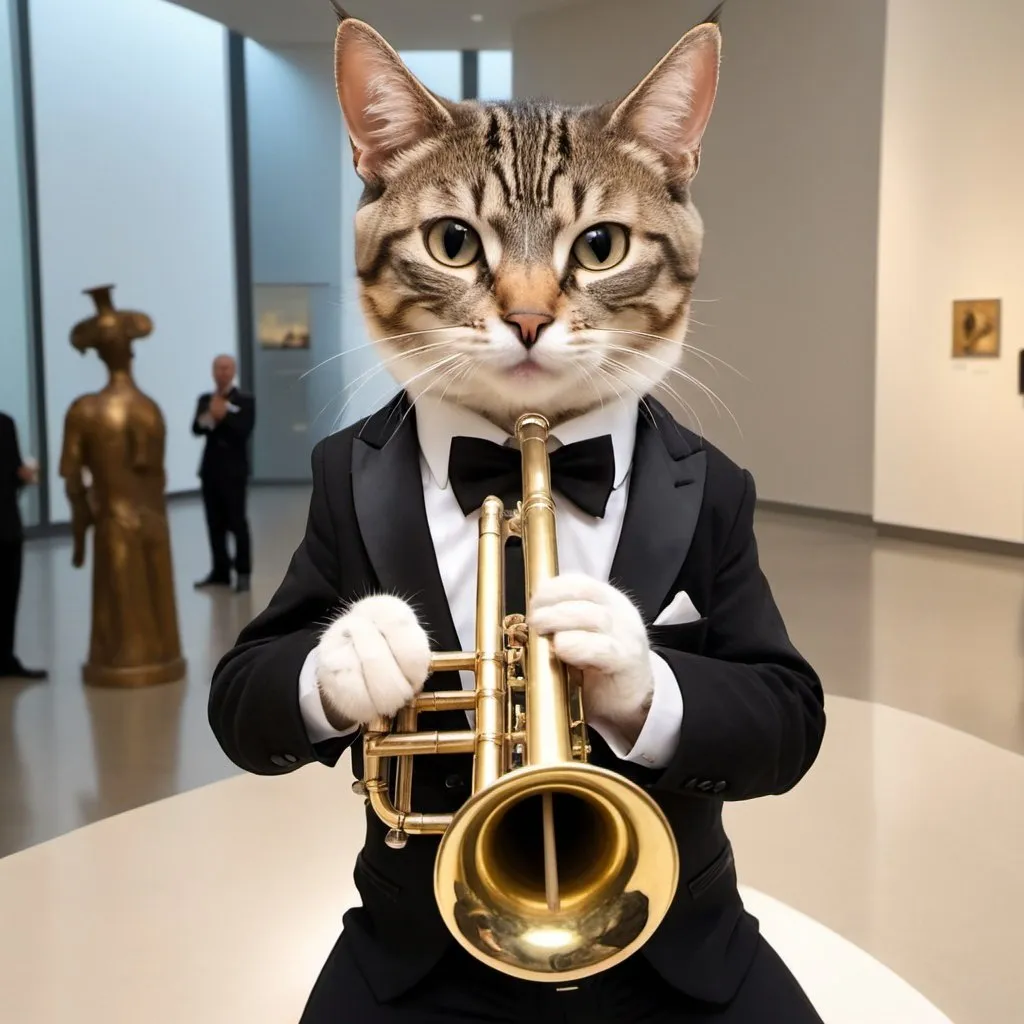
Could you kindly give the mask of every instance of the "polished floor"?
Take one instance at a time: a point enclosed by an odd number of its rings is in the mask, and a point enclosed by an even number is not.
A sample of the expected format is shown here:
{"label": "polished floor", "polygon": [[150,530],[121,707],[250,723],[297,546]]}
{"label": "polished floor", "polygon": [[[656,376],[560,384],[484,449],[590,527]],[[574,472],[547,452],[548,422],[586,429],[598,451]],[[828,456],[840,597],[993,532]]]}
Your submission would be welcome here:
{"label": "polished floor", "polygon": [[[0,936],[0,1020],[28,1024],[138,1024],[143,1006],[146,1024],[284,1024],[297,1021],[315,978],[336,938],[342,915],[357,899],[350,870],[362,839],[363,805],[350,791],[347,756],[338,773],[315,767],[277,779],[241,775],[103,821],[0,861],[0,904],[5,910]],[[1003,932],[991,936],[1003,954],[987,964],[983,982],[971,974],[974,953],[962,958],[963,971],[946,971],[933,942],[905,942],[906,920],[912,926],[927,877],[885,889],[885,906],[858,915],[858,942],[850,941],[825,923],[746,883],[741,887],[743,899],[828,1024],[974,1024],[1017,1021],[1014,949]],[[957,857],[964,851],[958,822],[947,819],[927,828],[928,804],[905,786],[880,801],[886,812],[875,829],[855,810],[835,876],[827,876],[834,859],[834,839],[825,829],[803,830],[801,847],[773,866],[770,851],[780,827],[823,818],[841,824],[846,815],[829,810],[843,767],[872,750],[875,736],[909,736],[926,775],[945,757],[941,726],[900,711],[834,696],[831,709],[838,731],[814,784],[780,799],[760,822],[756,802],[731,808],[730,820],[741,874],[778,886],[798,880],[808,865],[819,865],[815,878],[799,888],[813,905],[823,883],[855,903],[871,873],[849,869],[880,858],[899,867],[907,830],[931,834]],[[990,886],[977,893],[954,888],[940,904],[951,934],[959,934],[965,912],[999,919],[997,892]],[[839,780],[843,792],[857,794],[856,809],[870,808],[871,780],[862,778],[851,787]],[[870,952],[891,947],[902,953],[901,976]],[[935,1001],[952,1008],[963,1003],[974,1009],[944,1013]],[[960,733],[968,751],[982,742]],[[1019,887],[1001,894],[1007,902],[1021,895]]]}
{"label": "polished floor", "polygon": [[[958,1024],[1009,1024],[1024,1019],[1024,976],[1019,963],[1024,946],[1024,653],[1024,561],[876,538],[866,529],[766,511],[757,523],[762,561],[795,640],[819,670],[835,708],[820,763],[793,795],[730,808],[730,828],[737,846],[741,881],[822,923],[896,972]],[[181,625],[190,671],[184,683],[131,694],[84,689],[78,666],[88,643],[88,573],[72,571],[67,541],[37,542],[28,552],[19,641],[22,659],[50,667],[53,680],[37,685],[0,684],[0,857],[85,825],[236,774],[211,737],[205,720],[209,676],[220,653],[272,593],[304,524],[306,491],[298,488],[255,492],[252,505],[257,558],[253,595],[194,594],[189,583],[208,568],[201,509],[191,502],[174,505],[172,515]],[[181,836],[173,851],[186,864],[203,848],[197,839]]]}

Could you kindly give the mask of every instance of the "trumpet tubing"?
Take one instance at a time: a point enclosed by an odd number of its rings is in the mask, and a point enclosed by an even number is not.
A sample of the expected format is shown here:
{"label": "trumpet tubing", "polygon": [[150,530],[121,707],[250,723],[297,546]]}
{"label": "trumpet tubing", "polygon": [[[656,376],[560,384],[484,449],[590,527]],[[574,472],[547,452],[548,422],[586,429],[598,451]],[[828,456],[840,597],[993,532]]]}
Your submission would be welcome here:
{"label": "trumpet tubing", "polygon": [[[465,950],[498,971],[527,980],[561,982],[587,977],[625,960],[648,940],[669,910],[679,878],[678,850],[668,822],[650,795],[621,775],[590,764],[580,676],[557,659],[550,641],[504,613],[504,546],[512,534],[522,538],[527,603],[538,585],[558,574],[555,509],[547,450],[549,427],[542,415],[521,416],[515,430],[522,458],[523,500],[510,516],[498,497],[487,498],[480,511],[475,651],[435,653],[431,672],[474,671],[474,691],[423,692],[394,719],[376,719],[364,733],[364,792],[374,812],[389,827],[387,845],[399,849],[414,835],[442,834],[435,866],[434,893],[445,925]],[[418,814],[410,807],[415,756],[438,753],[473,753],[473,794],[455,814]],[[419,713],[445,710],[475,711],[475,728],[451,732],[421,732],[416,728]]]}

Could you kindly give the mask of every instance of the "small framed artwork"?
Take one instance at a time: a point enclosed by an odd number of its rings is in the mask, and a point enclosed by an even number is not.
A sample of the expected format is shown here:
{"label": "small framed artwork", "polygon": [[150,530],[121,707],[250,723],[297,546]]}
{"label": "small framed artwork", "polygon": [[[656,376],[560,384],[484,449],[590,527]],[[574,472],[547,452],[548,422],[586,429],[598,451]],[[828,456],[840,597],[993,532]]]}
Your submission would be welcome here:
{"label": "small framed artwork", "polygon": [[254,303],[259,347],[266,349],[309,349],[311,341],[310,316],[310,288],[305,286],[257,285],[254,290]]}
{"label": "small framed artwork", "polygon": [[953,358],[998,357],[1000,353],[1001,313],[1001,300],[996,299],[980,300],[959,300],[954,302],[953,325]]}

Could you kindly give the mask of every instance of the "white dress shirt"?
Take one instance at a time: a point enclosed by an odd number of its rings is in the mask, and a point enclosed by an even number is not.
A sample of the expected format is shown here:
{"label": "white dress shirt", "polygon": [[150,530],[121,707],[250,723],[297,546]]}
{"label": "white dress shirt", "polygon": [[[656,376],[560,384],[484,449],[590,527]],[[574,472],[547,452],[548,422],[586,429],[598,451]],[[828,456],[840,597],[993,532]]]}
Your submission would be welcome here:
{"label": "white dress shirt", "polygon": [[[447,478],[452,437],[473,436],[503,444],[510,443],[509,435],[472,411],[425,395],[416,404],[416,422],[421,454],[421,468],[426,514],[433,544],[444,589],[462,649],[471,649],[475,637],[476,575],[479,511],[464,515]],[[582,573],[607,582],[624,521],[637,424],[638,406],[615,402],[559,426],[552,434],[550,449],[610,433],[615,457],[614,487],[603,518],[592,518],[556,491],[555,497],[559,570],[564,573]],[[682,695],[669,664],[652,652],[651,659],[654,687],[651,708],[642,731],[632,747],[619,735],[613,723],[591,720],[587,723],[597,731],[620,759],[651,767],[666,767],[677,749],[683,713]],[[316,686],[316,650],[308,657],[300,675],[300,705],[309,736],[314,743],[346,735],[328,724]],[[461,681],[467,690],[475,686],[472,673],[463,672]]]}

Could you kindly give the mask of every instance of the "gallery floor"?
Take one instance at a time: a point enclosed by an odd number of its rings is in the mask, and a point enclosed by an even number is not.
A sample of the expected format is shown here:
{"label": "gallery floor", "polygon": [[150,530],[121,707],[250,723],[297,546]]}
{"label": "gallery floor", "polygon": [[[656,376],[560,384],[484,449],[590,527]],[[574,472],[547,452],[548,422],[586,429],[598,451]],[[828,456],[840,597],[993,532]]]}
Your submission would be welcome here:
{"label": "gallery floor", "polygon": [[[994,1024],[1019,1020],[1024,1012],[1024,923],[1024,561],[878,539],[868,530],[764,512],[758,526],[763,563],[796,641],[820,671],[831,700],[829,733],[818,766],[788,797],[728,808],[741,879],[770,917],[776,904],[797,910],[880,961],[957,1024]],[[23,659],[51,667],[52,681],[39,685],[0,684],[0,858],[0,894],[0,903],[33,919],[44,901],[62,941],[104,868],[100,848],[117,858],[116,877],[130,879],[135,860],[155,866],[143,836],[165,835],[161,849],[186,877],[205,878],[218,851],[200,832],[211,810],[266,800],[271,811],[282,802],[274,780],[226,780],[237,774],[219,751],[206,725],[206,698],[211,667],[245,621],[266,602],[304,525],[306,493],[298,488],[256,492],[252,505],[258,567],[252,596],[193,594],[189,583],[207,569],[201,509],[189,501],[172,511],[182,632],[191,670],[182,684],[131,694],[84,690],[77,669],[87,642],[88,575],[71,570],[69,546],[63,540],[35,543],[28,553],[19,640]],[[311,769],[299,810],[352,820],[347,780]],[[202,791],[48,842],[74,829],[205,785]],[[12,966],[32,941],[9,936],[0,962]],[[271,850],[292,852],[277,821],[266,832]],[[326,952],[317,940],[304,971],[317,967]],[[301,844],[295,866],[306,864]],[[77,864],[73,880],[61,872]]]}

